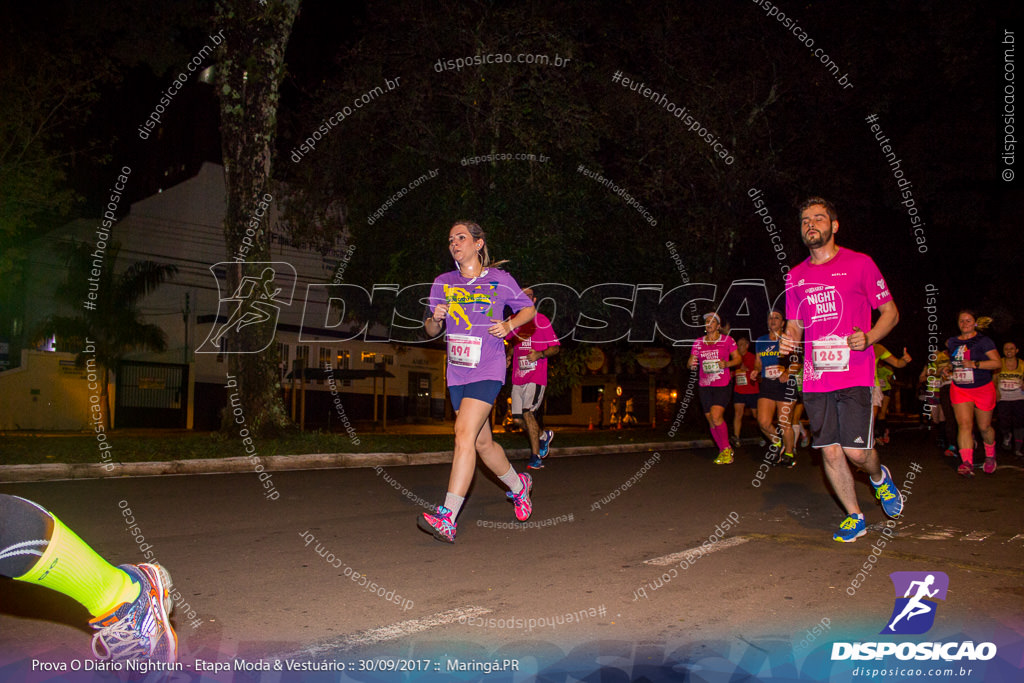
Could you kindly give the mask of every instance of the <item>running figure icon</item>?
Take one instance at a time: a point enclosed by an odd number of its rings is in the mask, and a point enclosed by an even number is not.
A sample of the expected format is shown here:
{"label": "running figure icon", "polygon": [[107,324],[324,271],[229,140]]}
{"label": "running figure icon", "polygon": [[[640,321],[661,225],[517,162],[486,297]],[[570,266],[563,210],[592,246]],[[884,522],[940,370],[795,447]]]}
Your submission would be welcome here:
{"label": "running figure icon", "polygon": [[243,275],[241,271],[237,284],[233,289],[227,289],[229,270],[240,268],[240,264],[224,262],[211,266],[220,294],[218,302],[216,320],[204,342],[196,349],[196,353],[257,353],[268,347],[273,341],[282,310],[291,306],[295,288],[296,274],[293,266],[284,262],[259,262],[244,264],[251,274]]}
{"label": "running figure icon", "polygon": [[[888,626],[889,630],[895,632],[895,624],[905,617],[907,621],[914,617],[934,611],[934,606],[921,601],[924,597],[933,598],[939,591],[938,587],[930,591],[929,587],[935,583],[935,576],[930,573],[924,580],[911,582],[903,598],[911,598],[900,613]],[[917,586],[915,596],[909,596]]]}
{"label": "running figure icon", "polygon": [[943,571],[904,571],[890,573],[895,595],[894,605],[887,624],[879,634],[886,635],[892,634],[917,635],[928,632],[934,624],[938,608],[938,601],[945,600],[949,587],[949,576]]}
{"label": "running figure icon", "polygon": [[281,308],[273,303],[282,290],[279,286],[271,293],[270,288],[274,281],[275,270],[267,266],[258,277],[250,276],[243,277],[232,296],[224,300],[237,302],[237,308],[212,339],[216,345],[225,334],[233,329],[237,332],[250,325],[262,323],[275,317]]}

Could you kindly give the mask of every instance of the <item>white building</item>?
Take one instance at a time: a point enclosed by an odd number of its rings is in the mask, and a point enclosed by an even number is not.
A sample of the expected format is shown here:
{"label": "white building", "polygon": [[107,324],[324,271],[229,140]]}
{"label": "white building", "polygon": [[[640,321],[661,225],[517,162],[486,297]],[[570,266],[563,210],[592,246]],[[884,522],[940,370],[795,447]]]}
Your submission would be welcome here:
{"label": "white building", "polygon": [[[116,397],[115,426],[175,426],[216,430],[225,400],[227,357],[217,353],[195,353],[216,327],[224,324],[237,304],[217,288],[229,261],[223,232],[226,198],[223,167],[207,162],[193,178],[131,205],[129,213],[111,229],[111,240],[121,245],[116,267],[119,271],[142,259],[177,266],[177,275],[139,303],[144,318],[165,330],[168,349],[162,353],[140,353],[129,357],[110,393]],[[444,356],[440,348],[419,344],[386,344],[387,330],[381,326],[354,340],[352,327],[334,326],[328,321],[325,284],[331,283],[340,260],[360,256],[339,241],[327,254],[293,247],[279,226],[277,208],[273,204],[260,226],[269,229],[272,261],[279,264],[274,284],[284,290],[271,306],[279,311],[274,342],[280,349],[283,381],[294,360],[304,358],[308,367],[373,372],[380,364],[395,377],[387,381],[387,419],[427,419],[444,415]],[[45,351],[23,351],[20,367],[0,373],[0,429],[83,429],[88,427],[88,393],[75,383],[87,383],[86,373],[68,370],[76,354]],[[52,294],[67,276],[56,242],[73,239],[94,245],[98,221],[77,220],[33,244],[28,277],[25,329],[31,330],[56,309]],[[384,418],[383,378],[339,379],[335,385],[349,419]],[[313,379],[306,385],[306,426],[336,426],[339,416],[331,400],[331,380]]]}

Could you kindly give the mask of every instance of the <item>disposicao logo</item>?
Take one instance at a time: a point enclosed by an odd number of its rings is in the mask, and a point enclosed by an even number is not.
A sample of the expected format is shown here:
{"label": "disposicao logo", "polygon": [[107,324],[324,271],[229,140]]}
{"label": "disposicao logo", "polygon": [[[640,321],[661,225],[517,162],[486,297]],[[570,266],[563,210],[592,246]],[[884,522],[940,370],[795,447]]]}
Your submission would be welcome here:
{"label": "disposicao logo", "polygon": [[896,593],[895,604],[887,626],[879,633],[884,634],[922,634],[930,630],[934,623],[937,605],[936,599],[945,601],[949,583],[948,575],[943,572],[894,572],[889,575]]}
{"label": "disposicao logo", "polygon": [[[889,575],[895,589],[895,600],[892,612],[881,635],[917,635],[927,633],[934,624],[938,604],[936,600],[945,600],[949,585],[948,575],[938,571],[922,572],[894,572]],[[972,641],[954,642],[833,642],[831,660],[880,660],[888,656],[894,656],[900,660],[984,661],[994,658],[998,651],[994,643],[986,642],[976,644]]]}

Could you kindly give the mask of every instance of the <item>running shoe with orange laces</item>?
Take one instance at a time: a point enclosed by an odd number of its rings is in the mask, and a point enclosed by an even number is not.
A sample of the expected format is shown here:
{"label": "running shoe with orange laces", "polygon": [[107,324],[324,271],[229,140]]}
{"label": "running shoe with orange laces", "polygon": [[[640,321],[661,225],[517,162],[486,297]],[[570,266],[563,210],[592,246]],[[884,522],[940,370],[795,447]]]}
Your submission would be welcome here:
{"label": "running shoe with orange laces", "polygon": [[173,605],[169,592],[173,584],[169,574],[161,565],[144,563],[137,565],[120,565],[120,569],[127,573],[140,587],[140,593],[133,602],[126,602],[99,616],[90,621],[90,626],[98,631],[93,637],[92,648],[97,658],[111,661],[144,660],[174,663],[177,657],[177,637],[169,620]]}

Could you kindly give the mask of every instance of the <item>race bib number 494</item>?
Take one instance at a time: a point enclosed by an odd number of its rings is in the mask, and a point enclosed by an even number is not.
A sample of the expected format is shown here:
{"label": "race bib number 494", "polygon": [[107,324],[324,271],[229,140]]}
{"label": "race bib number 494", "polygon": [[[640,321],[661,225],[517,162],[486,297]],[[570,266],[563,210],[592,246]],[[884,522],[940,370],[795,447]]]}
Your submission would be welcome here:
{"label": "race bib number 494", "polygon": [[450,364],[464,367],[474,368],[479,364],[481,355],[482,343],[482,338],[466,335],[448,335],[447,341],[448,361]]}

